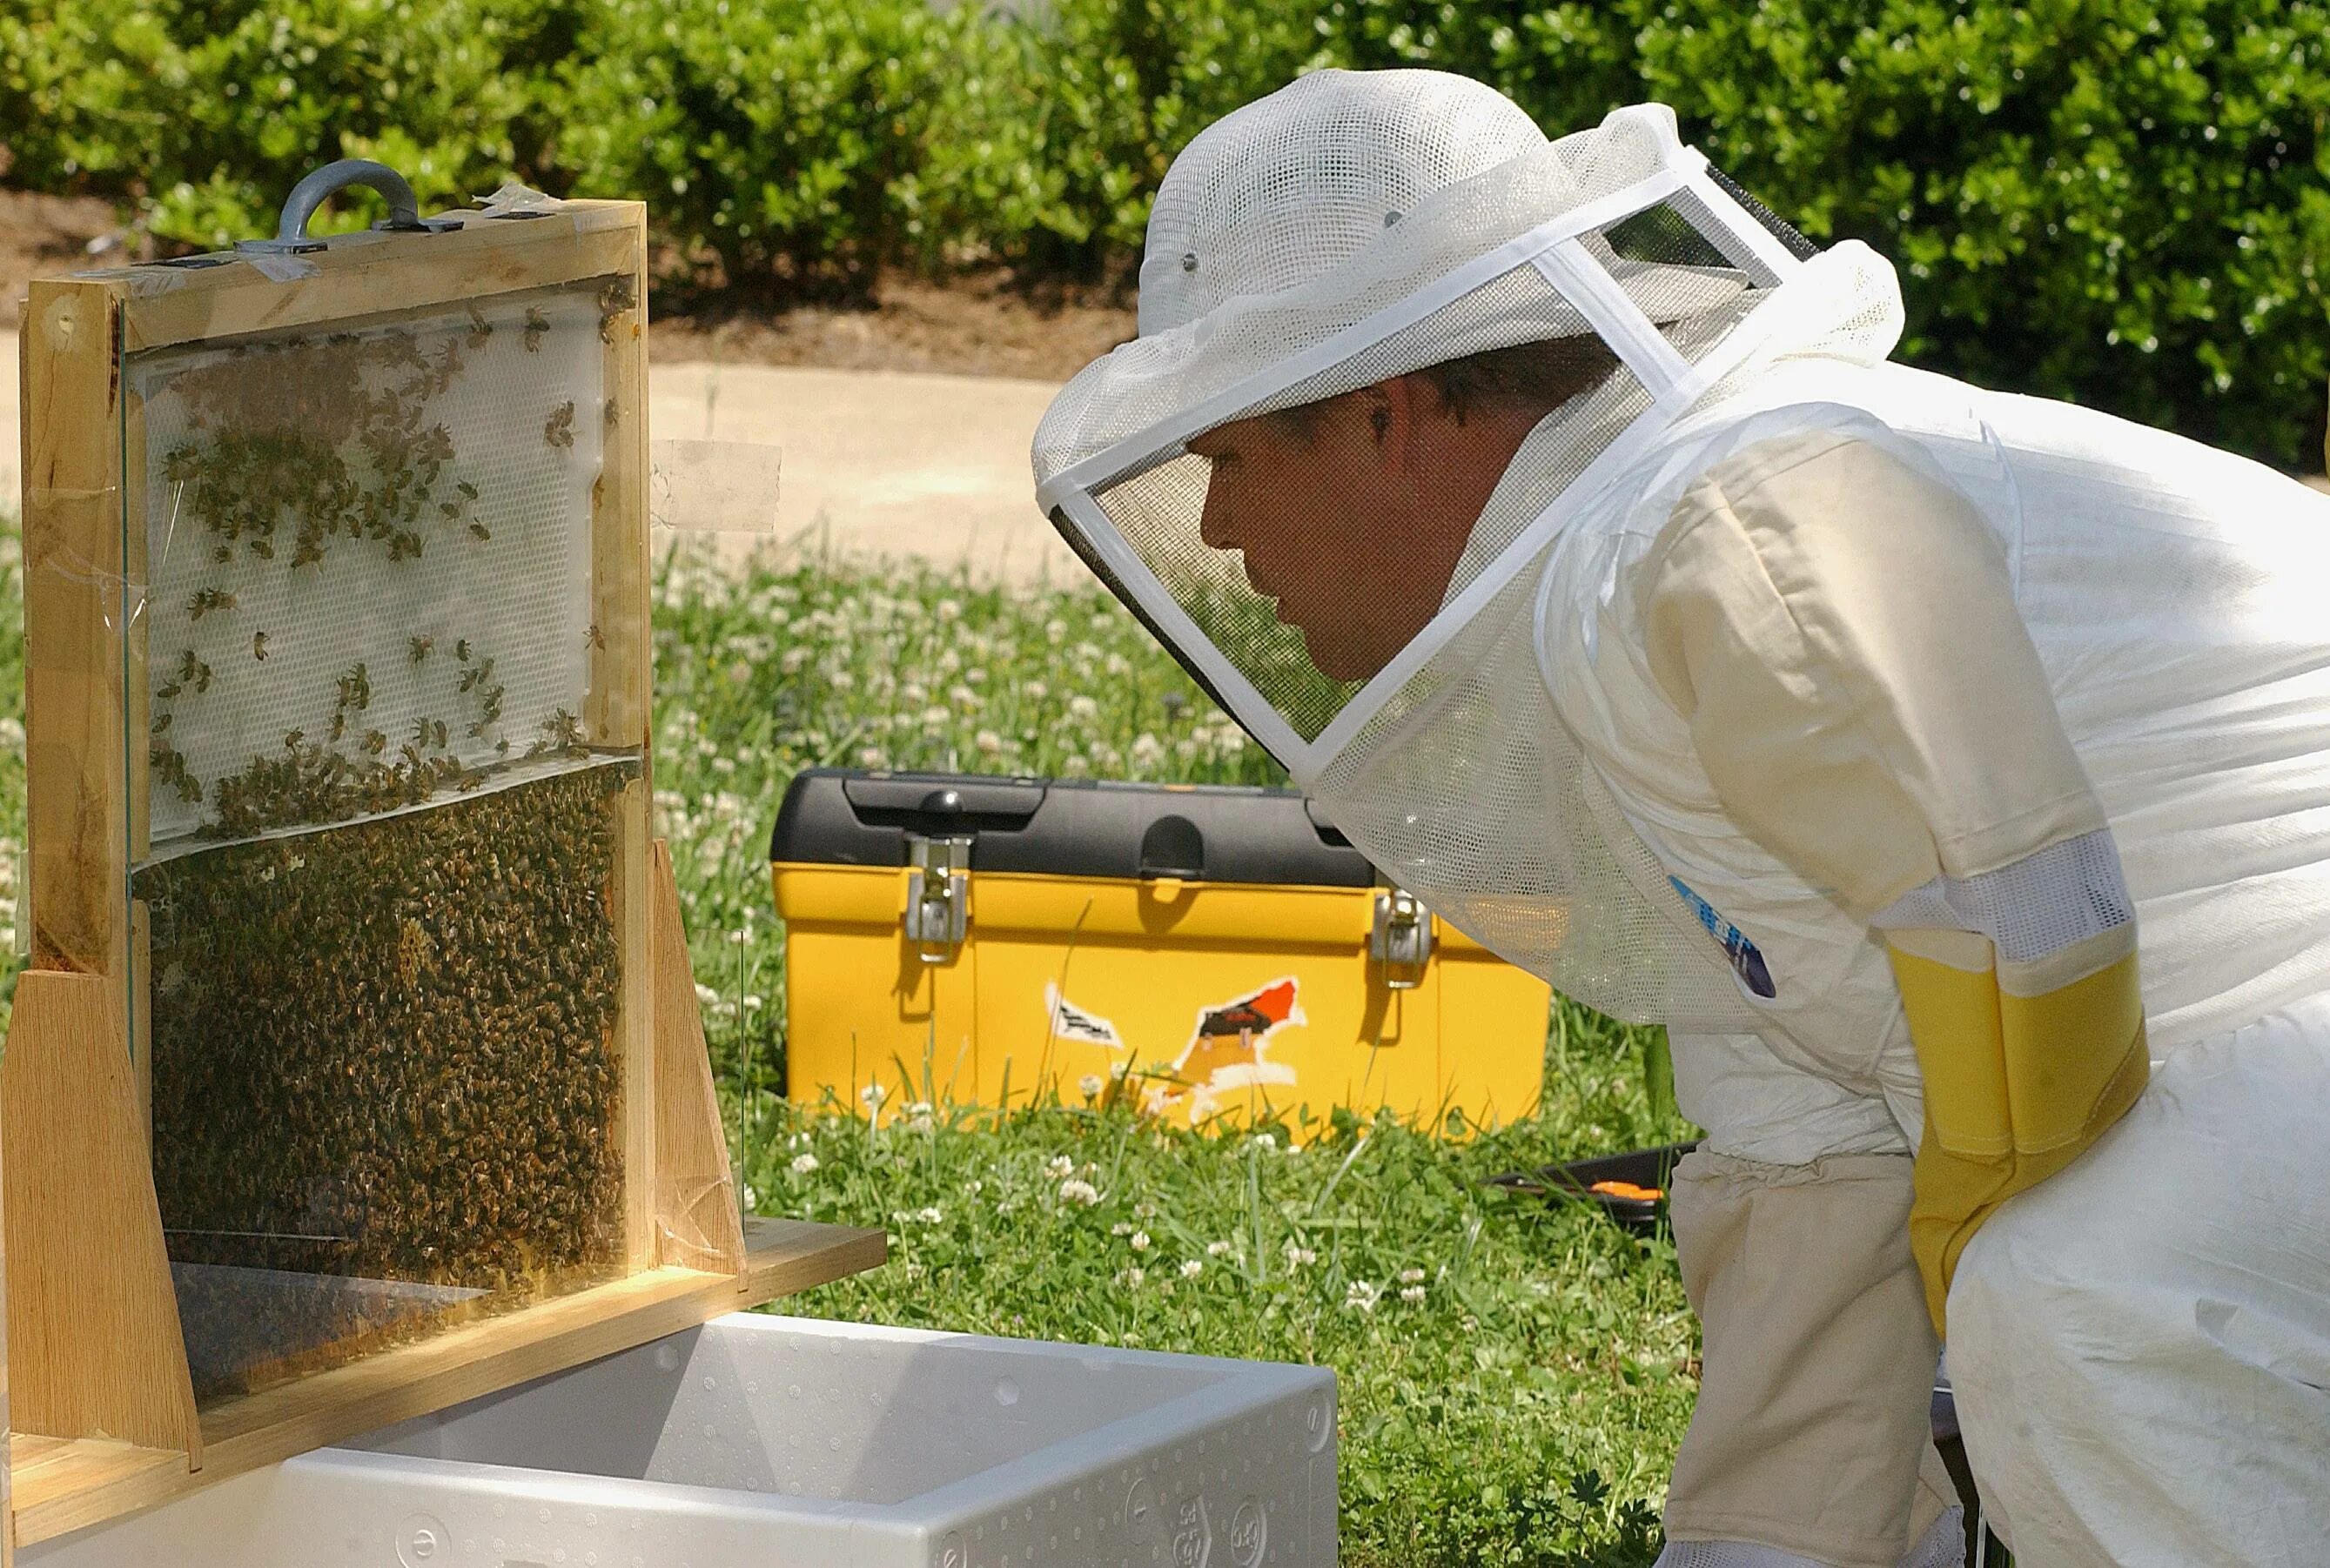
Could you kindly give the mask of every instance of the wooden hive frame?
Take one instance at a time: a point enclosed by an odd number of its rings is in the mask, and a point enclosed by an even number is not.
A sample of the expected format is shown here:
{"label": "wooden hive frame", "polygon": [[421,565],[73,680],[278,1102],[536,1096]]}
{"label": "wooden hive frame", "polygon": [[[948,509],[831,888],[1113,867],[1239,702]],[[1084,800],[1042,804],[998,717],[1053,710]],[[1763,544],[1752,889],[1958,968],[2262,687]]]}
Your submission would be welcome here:
{"label": "wooden hive frame", "polygon": [[[316,1447],[620,1349],[882,1261],[881,1233],[765,1220],[740,1226],[668,854],[651,836],[645,209],[635,203],[569,202],[526,218],[469,214],[441,232],[382,235],[302,256],[299,277],[279,282],[249,260],[213,259],[173,272],[147,267],[33,283],[22,316],[30,969],[21,978],[0,1077],[0,1183],[5,1185],[10,1485],[0,1554]],[[496,296],[610,279],[629,283],[627,307],[601,334],[611,425],[592,505],[592,602],[598,627],[583,730],[592,744],[638,749],[642,769],[620,795],[613,910],[623,960],[614,1036],[620,1066],[623,1277],[197,1410],[152,1176],[147,1007],[128,997],[148,937],[144,909],[126,897],[129,871],[146,847],[145,767],[125,767],[127,738],[146,735],[143,524],[144,414],[122,366],[130,354],[298,328],[352,326]]]}

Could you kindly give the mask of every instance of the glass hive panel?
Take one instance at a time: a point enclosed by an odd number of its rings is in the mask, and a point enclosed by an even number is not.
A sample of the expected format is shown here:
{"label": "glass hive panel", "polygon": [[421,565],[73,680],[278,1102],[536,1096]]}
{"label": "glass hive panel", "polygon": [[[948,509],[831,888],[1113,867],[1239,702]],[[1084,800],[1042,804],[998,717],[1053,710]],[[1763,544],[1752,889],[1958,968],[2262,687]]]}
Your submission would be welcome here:
{"label": "glass hive panel", "polygon": [[622,958],[613,912],[620,791],[639,770],[638,752],[592,745],[592,526],[606,420],[602,322],[631,301],[622,284],[600,280],[389,321],[148,354],[128,362],[128,389],[142,414],[143,514],[124,518],[147,586],[128,675],[144,689],[148,735],[129,784],[147,829],[130,877],[150,940],[129,981],[151,1072],[154,1176],[197,1389],[205,1397],[247,1391],[490,1308],[608,1276],[622,1259],[616,1017]]}

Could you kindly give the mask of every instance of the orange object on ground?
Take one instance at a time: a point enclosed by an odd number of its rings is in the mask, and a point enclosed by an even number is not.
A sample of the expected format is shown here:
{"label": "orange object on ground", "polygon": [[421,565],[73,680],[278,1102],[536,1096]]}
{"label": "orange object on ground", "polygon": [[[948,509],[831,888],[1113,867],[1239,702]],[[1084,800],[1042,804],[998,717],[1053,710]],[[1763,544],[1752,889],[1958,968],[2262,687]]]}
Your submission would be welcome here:
{"label": "orange object on ground", "polygon": [[1627,1181],[1610,1180],[1593,1183],[1588,1190],[1594,1193],[1605,1195],[1649,1202],[1662,1200],[1665,1195],[1663,1189],[1644,1186]]}

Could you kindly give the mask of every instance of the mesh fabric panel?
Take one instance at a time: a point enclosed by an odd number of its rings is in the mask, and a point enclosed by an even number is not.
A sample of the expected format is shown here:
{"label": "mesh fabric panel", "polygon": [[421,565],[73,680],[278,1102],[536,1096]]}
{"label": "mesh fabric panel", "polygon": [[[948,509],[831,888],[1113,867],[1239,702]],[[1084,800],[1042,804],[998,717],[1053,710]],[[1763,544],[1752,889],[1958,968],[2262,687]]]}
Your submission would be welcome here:
{"label": "mesh fabric panel", "polygon": [[223,781],[304,751],[298,770],[312,782],[338,758],[350,769],[426,766],[478,787],[485,771],[523,760],[558,719],[583,713],[590,673],[592,488],[601,473],[602,348],[594,287],[343,331],[156,354],[133,361],[129,378],[145,416],[147,590],[143,609],[152,739],[149,822],[153,842],[249,836],[248,813],[223,814]]}
{"label": "mesh fabric panel", "polygon": [[1711,180],[1757,222],[1780,241],[1782,245],[1800,259],[1810,259],[1818,250],[1795,225],[1779,217],[1766,204],[1719,169],[1710,166],[1709,173]]}
{"label": "mesh fabric panel", "polygon": [[1881,929],[1935,929],[1973,931],[1989,938],[2004,961],[2030,964],[2134,920],[2134,912],[2111,833],[2100,829],[2052,845],[1998,870],[1967,878],[1938,877],[1903,896],[1877,915],[1871,923]]}

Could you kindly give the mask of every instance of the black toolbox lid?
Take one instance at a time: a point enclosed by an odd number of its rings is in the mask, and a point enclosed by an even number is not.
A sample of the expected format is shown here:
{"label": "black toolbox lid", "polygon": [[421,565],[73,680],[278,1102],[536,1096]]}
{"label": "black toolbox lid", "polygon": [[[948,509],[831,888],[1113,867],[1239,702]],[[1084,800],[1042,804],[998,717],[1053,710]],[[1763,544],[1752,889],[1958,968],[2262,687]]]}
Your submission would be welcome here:
{"label": "black toolbox lid", "polygon": [[1251,787],[1185,786],[933,773],[896,773],[817,768],[801,771],[788,789],[772,836],[770,859],[781,864],[904,867],[908,836],[971,836],[972,870],[1122,878],[1173,876],[1205,882],[1354,887],[1373,885],[1375,868],[1294,791]]}

